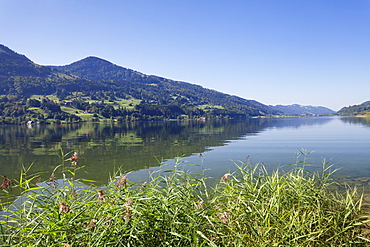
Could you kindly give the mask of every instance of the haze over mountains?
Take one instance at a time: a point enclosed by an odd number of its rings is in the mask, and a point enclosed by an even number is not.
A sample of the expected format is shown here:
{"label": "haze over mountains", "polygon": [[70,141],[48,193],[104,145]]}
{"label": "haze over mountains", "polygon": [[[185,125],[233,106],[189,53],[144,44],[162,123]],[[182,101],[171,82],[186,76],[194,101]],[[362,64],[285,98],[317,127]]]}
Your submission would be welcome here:
{"label": "haze over mountains", "polygon": [[[240,118],[258,116],[285,115],[304,115],[331,114],[335,112],[325,107],[292,105],[288,106],[268,106],[254,100],[250,100],[209,89],[190,83],[172,80],[152,75],[148,75],[126,68],[119,66],[98,57],[88,57],[70,64],[62,66],[43,66],[35,64],[28,58],[13,51],[4,45],[0,45],[0,96],[14,99],[31,98],[35,95],[49,96],[53,95],[60,101],[71,101],[76,100],[88,102],[88,104],[95,104],[95,101],[104,102],[110,102],[110,111],[111,117],[124,116],[130,110],[130,114],[150,118],[165,116],[165,118],[178,118],[179,116],[196,117],[206,116]],[[130,108],[123,103],[124,100],[131,100]],[[90,109],[91,105],[85,105],[85,109],[79,106],[82,110]]]}
{"label": "haze over mountains", "polygon": [[271,106],[274,108],[283,112],[287,115],[320,115],[333,114],[336,112],[326,107],[320,106],[304,106],[297,104],[293,104],[291,105],[281,105]]}

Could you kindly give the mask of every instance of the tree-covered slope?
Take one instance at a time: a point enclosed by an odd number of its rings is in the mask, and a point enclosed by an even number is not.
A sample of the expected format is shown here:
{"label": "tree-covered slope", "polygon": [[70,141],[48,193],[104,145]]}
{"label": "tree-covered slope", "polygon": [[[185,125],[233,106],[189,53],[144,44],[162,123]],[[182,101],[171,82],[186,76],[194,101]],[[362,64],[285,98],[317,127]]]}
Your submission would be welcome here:
{"label": "tree-covered slope", "polygon": [[70,73],[86,79],[93,80],[126,80],[128,79],[133,82],[138,81],[142,81],[142,79],[145,75],[136,71],[122,67],[121,67],[103,59],[96,57],[90,56],[79,61],[71,63],[70,65],[60,66],[49,66],[49,67]]}
{"label": "tree-covered slope", "polygon": [[14,76],[39,77],[45,77],[51,74],[51,69],[47,67],[38,65],[34,63],[25,56],[17,53],[5,46],[0,44],[0,76],[4,78],[5,77]]}
{"label": "tree-covered slope", "polygon": [[33,94],[39,94],[43,95],[53,94],[57,94],[61,97],[70,93],[70,92],[77,91],[107,90],[109,87],[103,83],[97,82],[92,83],[86,79],[82,79],[72,75],[68,75],[52,69],[48,67],[39,65],[34,63],[25,56],[18,54],[10,49],[3,45],[0,45],[0,95],[12,95],[16,97],[28,97]]}
{"label": "tree-covered slope", "polygon": [[179,104],[207,105],[216,105],[220,106],[224,109],[230,110],[241,115],[253,116],[274,114],[278,114],[282,112],[253,100],[247,100],[239,97],[226,94],[197,85],[180,81],[176,81],[156,76],[144,74],[133,70],[118,66],[105,60],[95,57],[88,57],[81,60],[65,66],[53,66],[53,68],[61,71],[79,76],[79,77],[91,80],[100,80],[109,81],[118,88],[121,88],[130,95],[141,100],[149,100],[164,104],[175,101]]}
{"label": "tree-covered slope", "polygon": [[370,115],[370,101],[367,101],[363,103],[362,104],[345,107],[344,107],[337,112],[338,115]]}
{"label": "tree-covered slope", "polygon": [[37,121],[48,119],[56,119],[60,120],[69,119],[74,121],[80,117],[87,117],[81,113],[88,112],[97,121],[102,118],[134,120],[149,120],[162,119],[211,117],[242,118],[256,116],[276,115],[282,112],[253,100],[248,100],[209,89],[193,84],[145,74],[129,69],[121,67],[112,63],[96,57],[89,57],[65,66],[43,66],[35,64],[25,56],[17,53],[0,44],[0,120],[11,118],[22,118],[23,122],[33,118]]}

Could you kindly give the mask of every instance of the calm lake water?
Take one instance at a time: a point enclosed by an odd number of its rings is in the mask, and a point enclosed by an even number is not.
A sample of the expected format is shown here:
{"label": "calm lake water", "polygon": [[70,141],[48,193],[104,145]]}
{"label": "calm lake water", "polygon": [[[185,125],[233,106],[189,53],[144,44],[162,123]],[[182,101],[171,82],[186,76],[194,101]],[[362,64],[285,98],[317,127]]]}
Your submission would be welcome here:
{"label": "calm lake water", "polygon": [[300,149],[314,152],[308,156],[308,162],[316,167],[320,167],[323,159],[330,159],[336,168],[341,168],[335,176],[359,180],[369,183],[370,173],[370,120],[363,118],[337,117],[298,117],[288,118],[204,121],[129,123],[84,123],[72,125],[20,126],[1,126],[0,131],[0,175],[18,179],[22,165],[26,167],[33,163],[32,172],[44,172],[41,179],[47,179],[55,167],[64,161],[60,154],[76,151],[81,158],[80,165],[86,167],[79,172],[81,177],[96,180],[100,184],[106,183],[110,175],[120,167],[124,171],[134,171],[128,176],[132,180],[144,179],[149,170],[156,170],[160,162],[173,164],[176,157],[181,157],[184,164],[197,164],[202,166],[197,170],[212,168],[207,173],[211,176],[218,178],[227,172],[235,170],[235,162],[263,162],[268,170],[296,162],[294,156]]}

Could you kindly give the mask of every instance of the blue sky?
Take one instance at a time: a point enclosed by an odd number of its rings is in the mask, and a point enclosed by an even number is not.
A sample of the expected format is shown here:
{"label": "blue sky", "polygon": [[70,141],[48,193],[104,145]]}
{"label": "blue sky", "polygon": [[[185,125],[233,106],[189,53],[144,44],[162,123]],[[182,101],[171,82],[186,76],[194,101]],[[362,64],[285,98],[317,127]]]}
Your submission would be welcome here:
{"label": "blue sky", "polygon": [[370,0],[312,0],[308,1],[288,0],[221,0],[77,0],[0,0],[0,17],[1,43],[19,53],[24,54],[36,63],[44,65],[65,65],[91,55],[97,56],[119,65],[145,73],[157,75],[176,80],[185,81],[248,99],[253,99],[268,105],[284,104],[320,105],[336,110],[349,105],[359,104],[370,99]]}

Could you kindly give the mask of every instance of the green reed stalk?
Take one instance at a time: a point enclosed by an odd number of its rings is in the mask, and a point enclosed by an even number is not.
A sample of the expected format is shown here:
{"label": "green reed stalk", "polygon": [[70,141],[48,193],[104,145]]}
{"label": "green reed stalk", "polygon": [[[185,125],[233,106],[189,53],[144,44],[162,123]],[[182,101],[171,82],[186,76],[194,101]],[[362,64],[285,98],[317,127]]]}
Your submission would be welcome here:
{"label": "green reed stalk", "polygon": [[31,185],[32,179],[27,179],[27,189],[24,193],[26,200],[20,207],[7,210],[0,227],[0,243],[5,246],[366,246],[369,242],[369,238],[363,230],[367,223],[367,217],[360,218],[362,197],[356,189],[348,188],[345,194],[336,193],[330,190],[331,178],[331,166],[325,160],[321,172],[310,172],[305,169],[307,163],[304,158],[304,162],[299,162],[286,171],[279,170],[269,173],[262,164],[236,164],[238,170],[231,174],[225,174],[214,187],[208,188],[206,174],[194,174],[190,172],[190,166],[185,166],[179,161],[173,170],[166,170],[164,165],[161,170],[151,174],[149,180],[144,183],[131,183],[127,176],[119,174],[102,189],[78,187],[75,171],[71,173],[73,181],[64,177],[64,185],[53,188],[53,181],[48,182],[50,186],[37,191]]}

